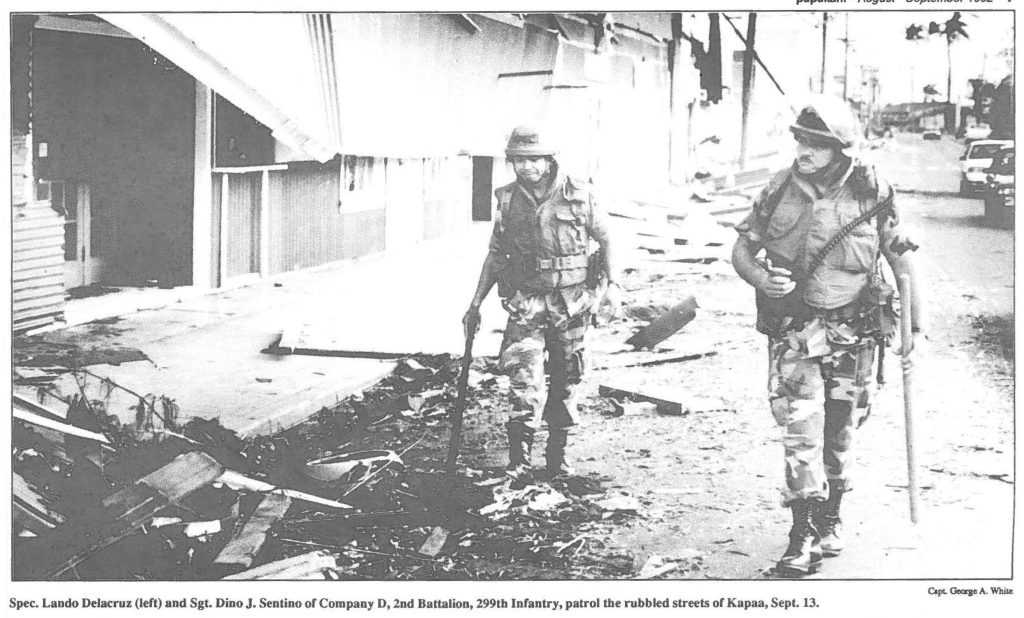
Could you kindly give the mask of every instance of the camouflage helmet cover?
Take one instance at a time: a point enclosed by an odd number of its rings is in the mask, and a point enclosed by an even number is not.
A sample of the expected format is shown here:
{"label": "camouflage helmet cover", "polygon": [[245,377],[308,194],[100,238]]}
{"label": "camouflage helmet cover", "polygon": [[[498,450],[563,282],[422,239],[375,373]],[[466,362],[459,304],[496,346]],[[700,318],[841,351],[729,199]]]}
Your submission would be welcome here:
{"label": "camouflage helmet cover", "polygon": [[795,123],[790,126],[790,130],[796,135],[801,135],[825,142],[838,148],[843,149],[853,146],[858,135],[857,122],[849,105],[837,97],[825,96],[817,96],[801,108]]}

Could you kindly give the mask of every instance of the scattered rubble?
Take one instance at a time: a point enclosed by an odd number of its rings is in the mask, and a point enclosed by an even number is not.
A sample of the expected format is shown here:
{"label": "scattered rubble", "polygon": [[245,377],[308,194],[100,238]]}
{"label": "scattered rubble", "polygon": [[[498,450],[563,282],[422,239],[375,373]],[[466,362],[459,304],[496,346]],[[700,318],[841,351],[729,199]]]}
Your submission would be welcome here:
{"label": "scattered rubble", "polygon": [[650,406],[636,406],[637,402],[652,404],[657,413],[666,415],[683,416],[695,412],[727,411],[734,412],[731,408],[727,407],[718,399],[699,397],[672,390],[649,388],[642,392],[634,389],[603,384],[599,386],[599,395],[611,399],[616,409],[622,408],[624,414],[628,408],[634,414],[650,410]]}
{"label": "scattered rubble", "polygon": [[640,571],[633,579],[654,579],[678,569],[682,566],[682,562],[671,562],[658,555],[651,555],[644,564]]}
{"label": "scattered rubble", "polygon": [[[138,424],[115,427],[100,401],[73,400],[67,420],[51,408],[44,417],[30,399],[18,407],[27,415],[15,422],[15,579],[375,579],[500,578],[521,564],[543,577],[559,577],[570,567],[583,577],[629,576],[629,561],[612,556],[599,528],[569,546],[589,526],[600,526],[605,513],[589,496],[603,495],[600,483],[579,476],[511,491],[502,470],[469,468],[450,485],[440,459],[459,360],[444,355],[402,360],[393,375],[375,387],[278,435],[242,440],[212,420],[193,419],[180,427],[161,418],[161,397],[144,398],[142,408],[157,415],[140,415]],[[473,368],[479,379],[469,396],[468,417],[505,405],[494,359],[477,359]],[[431,403],[416,410],[401,410],[392,402],[418,396]]]}
{"label": "scattered rubble", "polygon": [[637,349],[644,348],[652,348],[680,330],[695,318],[698,305],[693,296],[687,296],[684,300],[651,321],[651,323],[641,329],[629,339],[626,343]]}
{"label": "scattered rubble", "polygon": [[[375,386],[287,430],[270,436],[242,439],[212,419],[183,420],[173,395],[134,392],[89,372],[84,365],[139,360],[141,352],[125,348],[104,349],[52,335],[25,341],[15,356],[13,376],[16,387],[13,434],[14,579],[143,580],[440,579],[655,578],[699,569],[700,558],[650,556],[638,571],[638,556],[611,543],[613,528],[628,522],[652,522],[639,498],[609,491],[598,476],[571,476],[514,488],[493,458],[505,450],[502,410],[509,408],[509,378],[498,371],[496,358],[476,358],[469,373],[466,424],[474,429],[461,458],[469,466],[454,478],[445,474],[443,456],[460,363],[451,355],[416,355],[342,349],[333,340],[311,345],[317,334],[291,329],[265,352],[396,359],[394,373]],[[657,279],[669,271],[726,259],[732,234],[710,217],[652,203],[633,203],[616,217],[635,232],[635,244],[660,271],[643,274]],[[697,303],[690,295],[674,306],[630,306],[628,318],[613,325],[625,336],[630,327],[639,327],[628,342],[636,351],[625,354],[615,368],[652,368],[699,360],[718,353],[703,345],[695,351],[656,348],[695,318]],[[722,403],[604,384],[600,390],[614,416],[677,414],[722,409]],[[133,402],[134,422],[122,424],[107,409],[113,391],[126,392]],[[116,320],[93,324],[91,333],[116,332]],[[270,388],[271,378],[253,375],[260,388]],[[76,393],[59,392],[70,383],[79,387]],[[694,493],[685,489],[666,489],[666,493]]]}

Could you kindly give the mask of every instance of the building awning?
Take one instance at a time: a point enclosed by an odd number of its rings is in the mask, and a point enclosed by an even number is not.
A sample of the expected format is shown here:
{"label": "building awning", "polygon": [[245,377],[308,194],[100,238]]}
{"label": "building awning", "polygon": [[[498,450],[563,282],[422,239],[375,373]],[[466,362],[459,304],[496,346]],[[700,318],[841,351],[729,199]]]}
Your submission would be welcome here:
{"label": "building awning", "polygon": [[320,96],[322,88],[318,82],[318,64],[303,13],[256,14],[180,13],[166,14],[144,13],[100,13],[99,17],[124,30],[143,42],[269,128],[275,138],[297,152],[321,162],[329,160],[339,152],[336,130],[331,132],[327,107]]}

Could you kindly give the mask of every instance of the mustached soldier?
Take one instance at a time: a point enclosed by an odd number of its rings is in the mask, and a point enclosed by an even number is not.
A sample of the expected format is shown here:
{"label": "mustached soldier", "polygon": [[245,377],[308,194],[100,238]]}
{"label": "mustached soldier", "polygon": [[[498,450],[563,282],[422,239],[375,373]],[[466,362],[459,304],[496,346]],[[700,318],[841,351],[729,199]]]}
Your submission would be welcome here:
{"label": "mustached soldier", "polygon": [[[577,423],[577,404],[584,367],[584,339],[599,289],[605,289],[603,298],[617,314],[620,304],[620,293],[613,264],[613,252],[605,218],[587,185],[564,174],[556,159],[556,151],[534,127],[522,126],[512,132],[505,151],[515,170],[516,182],[495,190],[498,204],[492,236],[476,290],[463,322],[469,328],[478,325],[480,306],[495,283],[509,316],[500,353],[500,368],[510,376],[513,409],[506,425],[509,442],[508,474],[521,483],[531,478],[531,449],[542,420],[546,422],[549,433],[545,452],[547,473],[551,477],[572,473],[565,454],[570,428]],[[545,396],[545,353],[551,382]],[[593,239],[601,250],[591,256]]]}
{"label": "mustached soldier", "polygon": [[801,110],[791,129],[797,143],[794,166],[778,173],[755,201],[752,211],[737,228],[739,235],[733,250],[733,265],[738,274],[758,291],[757,329],[769,337],[769,394],[772,414],[783,430],[785,480],[781,502],[792,509],[793,522],[788,546],[776,569],[785,576],[800,576],[819,571],[823,556],[836,556],[843,548],[840,507],[843,494],[852,489],[853,435],[870,413],[876,350],[891,337],[895,325],[889,304],[893,291],[880,276],[879,252],[884,255],[895,274],[910,273],[915,298],[902,300],[912,313],[915,332],[922,331],[922,303],[911,257],[917,247],[909,238],[893,203],[893,187],[844,152],[852,145],[857,125],[847,105],[839,99],[822,97]]}

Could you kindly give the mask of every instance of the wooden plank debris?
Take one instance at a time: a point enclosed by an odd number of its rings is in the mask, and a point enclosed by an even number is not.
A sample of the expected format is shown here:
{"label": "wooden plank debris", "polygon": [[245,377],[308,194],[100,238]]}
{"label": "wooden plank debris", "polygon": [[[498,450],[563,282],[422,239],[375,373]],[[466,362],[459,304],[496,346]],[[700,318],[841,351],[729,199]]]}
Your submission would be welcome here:
{"label": "wooden plank debris", "polygon": [[418,550],[418,553],[431,557],[436,557],[443,548],[448,538],[449,532],[442,527],[438,526],[433,528],[430,534]]}
{"label": "wooden plank debris", "polygon": [[337,570],[337,559],[331,554],[319,550],[302,555],[273,562],[224,577],[223,580],[283,580],[306,579],[310,576],[317,575],[316,579],[324,579],[324,573]]}
{"label": "wooden plank debris", "polygon": [[693,412],[708,412],[716,410],[729,410],[721,400],[694,396],[670,389],[646,389],[642,390],[621,386],[599,385],[599,395],[621,402],[649,402],[655,404],[657,412],[664,415],[684,415]]}
{"label": "wooden plank debris", "polygon": [[239,564],[245,567],[249,567],[266,541],[269,532],[273,525],[285,515],[292,502],[291,498],[284,495],[271,493],[265,496],[253,513],[243,525],[236,527],[235,531],[231,538],[214,560],[215,564]]}
{"label": "wooden plank debris", "polygon": [[622,401],[628,400],[654,403],[657,407],[658,412],[664,414],[683,414],[684,404],[682,398],[678,395],[661,393],[657,396],[643,393],[633,390],[606,385],[599,385],[599,392],[600,396]]}
{"label": "wooden plank debris", "polygon": [[658,358],[650,360],[624,365],[624,367],[647,367],[691,361],[716,355],[715,351],[708,352],[673,356],[662,358]]}
{"label": "wooden plank debris", "polygon": [[642,348],[651,348],[673,335],[684,327],[695,318],[698,305],[693,296],[687,296],[684,300],[668,310],[649,324],[641,329],[625,342],[637,349]]}
{"label": "wooden plank debris", "polygon": [[51,579],[70,569],[102,549],[111,545],[139,529],[163,508],[182,499],[215,480],[223,471],[223,467],[210,456],[200,452],[190,452],[178,456],[169,463],[137,481],[132,485],[112,494],[68,523],[35,540],[31,547],[27,546],[15,554],[15,572],[25,579]]}

